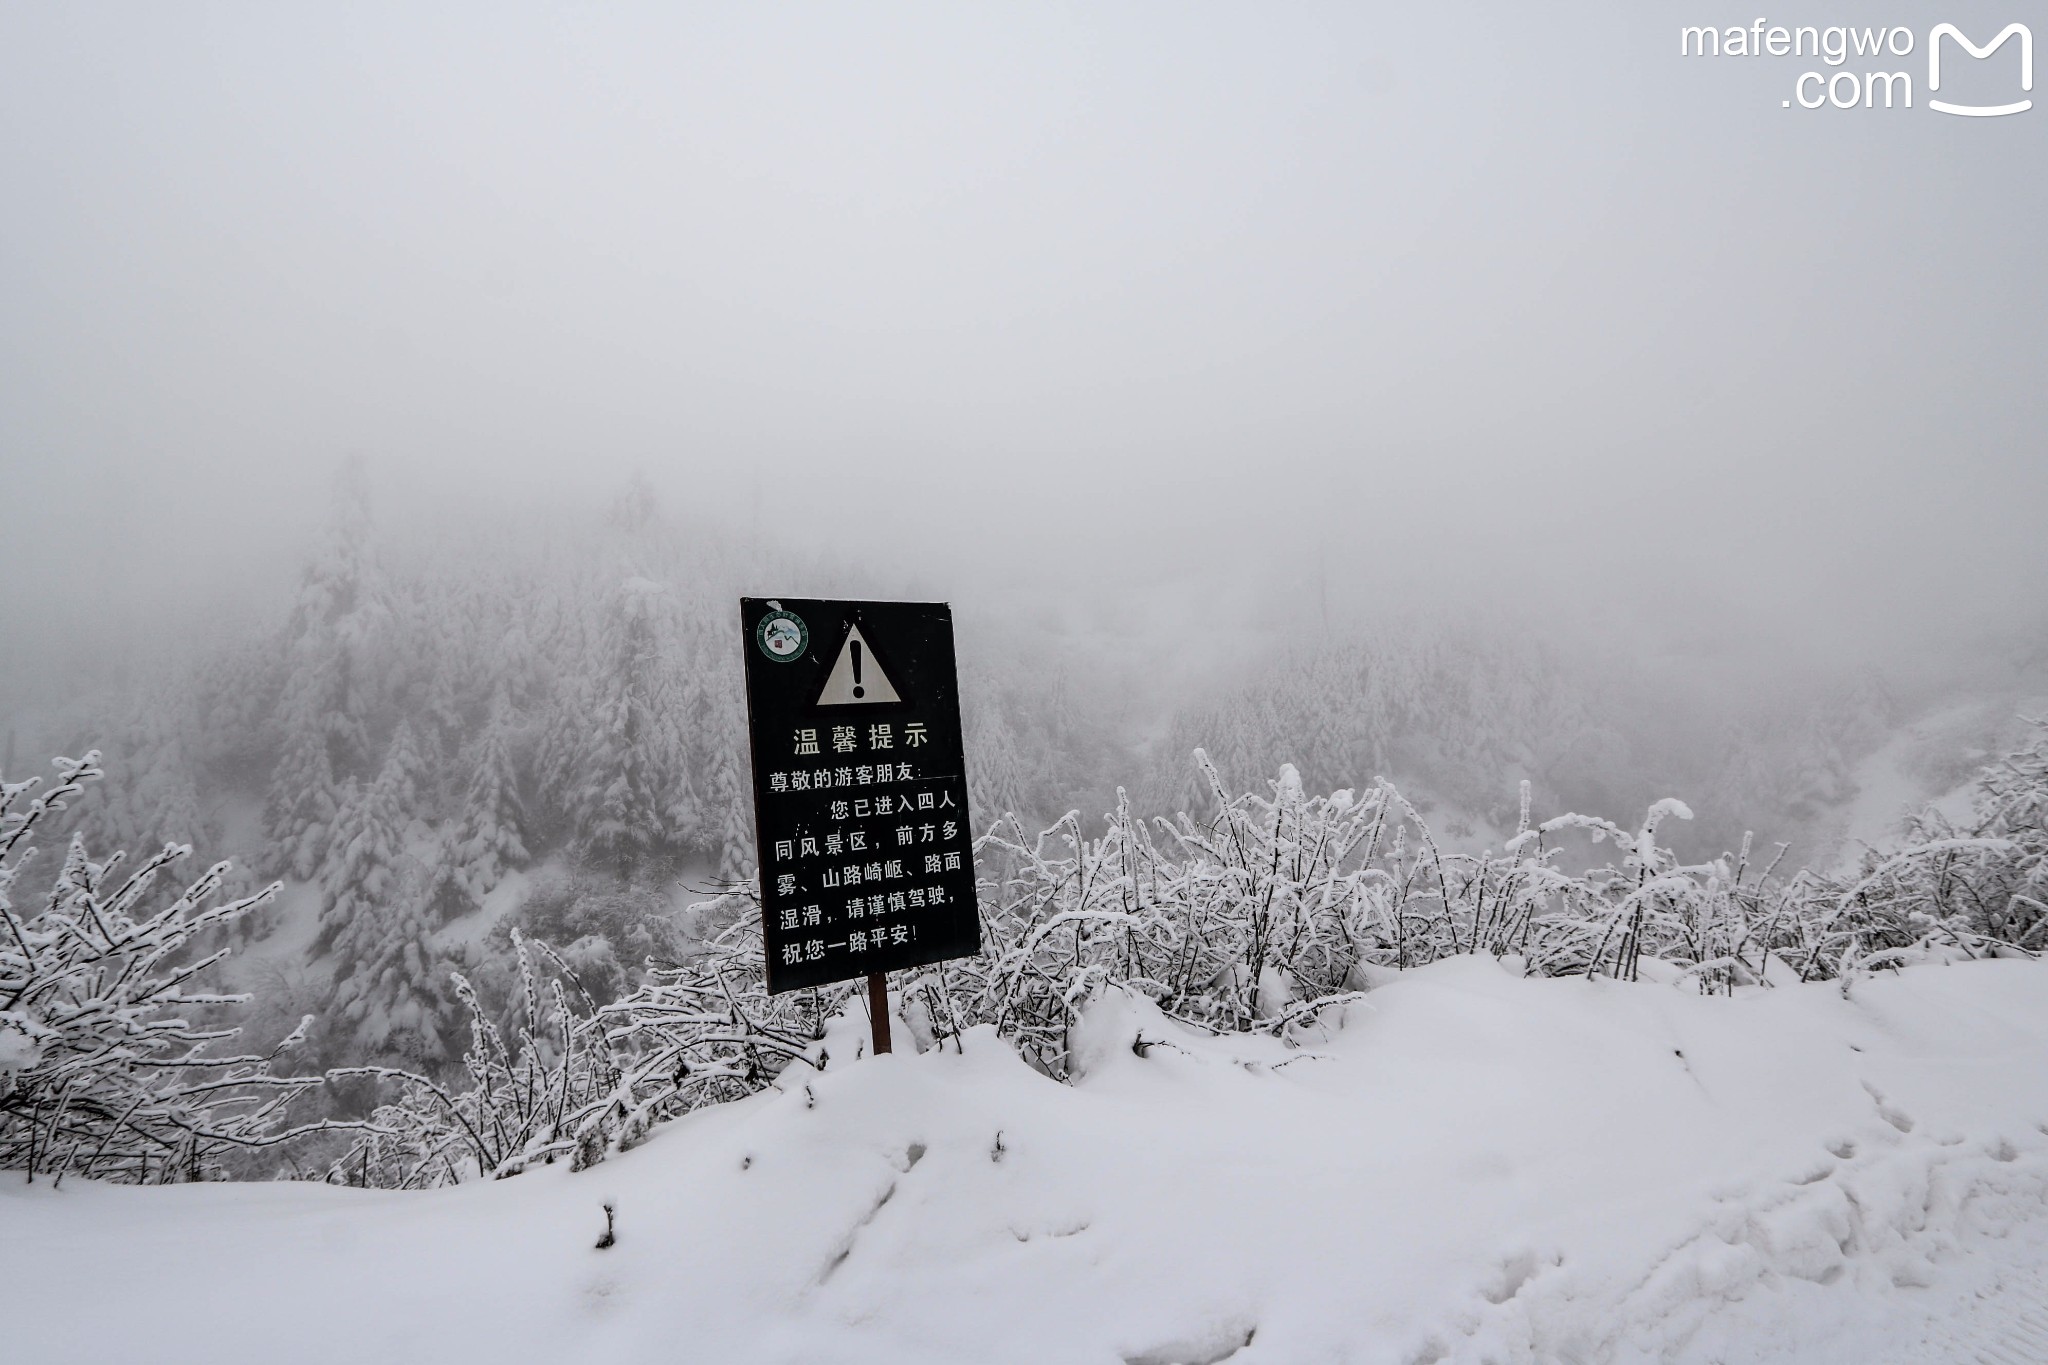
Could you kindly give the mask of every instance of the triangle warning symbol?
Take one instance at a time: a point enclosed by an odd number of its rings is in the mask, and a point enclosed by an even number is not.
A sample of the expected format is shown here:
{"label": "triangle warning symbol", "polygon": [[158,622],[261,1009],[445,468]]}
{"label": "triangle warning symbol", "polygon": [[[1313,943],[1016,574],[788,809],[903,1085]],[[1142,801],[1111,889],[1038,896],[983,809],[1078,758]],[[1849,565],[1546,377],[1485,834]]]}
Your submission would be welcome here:
{"label": "triangle warning symbol", "polygon": [[889,678],[877,664],[858,626],[852,625],[822,689],[816,705],[825,706],[895,703],[903,700]]}

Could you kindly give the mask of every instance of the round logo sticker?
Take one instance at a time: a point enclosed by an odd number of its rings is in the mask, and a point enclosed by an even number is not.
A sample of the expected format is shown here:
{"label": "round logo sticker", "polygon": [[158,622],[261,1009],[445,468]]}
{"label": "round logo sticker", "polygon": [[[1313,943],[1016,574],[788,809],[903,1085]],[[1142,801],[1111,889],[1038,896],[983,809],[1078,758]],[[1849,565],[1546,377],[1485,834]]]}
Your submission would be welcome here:
{"label": "round logo sticker", "polygon": [[763,617],[756,628],[756,640],[759,648],[766,657],[779,662],[787,662],[800,658],[807,648],[809,635],[805,623],[794,614],[783,610],[774,610]]}

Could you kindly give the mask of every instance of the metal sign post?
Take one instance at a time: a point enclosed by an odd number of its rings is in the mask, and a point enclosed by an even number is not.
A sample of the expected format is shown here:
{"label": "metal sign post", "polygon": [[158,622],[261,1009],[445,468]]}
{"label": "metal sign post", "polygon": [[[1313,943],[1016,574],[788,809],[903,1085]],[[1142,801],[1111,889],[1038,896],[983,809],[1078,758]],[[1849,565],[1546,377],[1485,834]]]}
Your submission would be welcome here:
{"label": "metal sign post", "polygon": [[950,609],[942,604],[743,598],[742,608],[767,984],[773,994],[866,975],[875,1052],[890,1051],[886,973],[979,952],[979,930]]}

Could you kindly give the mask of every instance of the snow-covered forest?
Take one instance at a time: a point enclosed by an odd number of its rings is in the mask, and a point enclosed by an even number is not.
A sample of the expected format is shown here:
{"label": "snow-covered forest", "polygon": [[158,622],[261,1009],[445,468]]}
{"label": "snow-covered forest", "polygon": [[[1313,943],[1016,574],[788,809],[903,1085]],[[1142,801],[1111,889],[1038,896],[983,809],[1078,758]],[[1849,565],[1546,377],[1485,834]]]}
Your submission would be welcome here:
{"label": "snow-covered forest", "polygon": [[[638,479],[575,531],[384,545],[360,464],[344,468],[327,540],[310,555],[288,616],[256,636],[154,676],[141,696],[85,699],[66,721],[107,737],[42,791],[9,771],[4,855],[6,1087],[0,1157],[29,1169],[151,1181],[276,1170],[343,1183],[430,1186],[566,1159],[583,1166],[642,1139],[655,1122],[771,1085],[789,1064],[824,1071],[847,989],[769,998],[762,981],[743,708],[730,610],[748,574],[814,572],[675,526]],[[1528,974],[1676,978],[1706,995],[2048,948],[2048,742],[2037,733],[1873,846],[1805,866],[1770,830],[1803,832],[1887,734],[1888,700],[1868,679],[1807,704],[1720,717],[1727,741],[1661,770],[1628,751],[1626,685],[1588,680],[1550,643],[1431,622],[1395,624],[1291,658],[1180,713],[1149,743],[1062,674],[1051,688],[1004,687],[988,660],[968,658],[965,704],[986,951],[903,980],[905,1021],[924,1048],[990,1024],[1045,1075],[1064,1077],[1079,1011],[1110,989],[1138,989],[1171,1018],[1208,1031],[1294,1037],[1392,972],[1477,953]],[[1668,794],[1618,822],[1568,805],[1571,794],[1612,798],[1672,770],[1759,820],[1704,854],[1676,852],[1696,809]],[[47,898],[14,887],[37,847],[68,843]],[[179,875],[194,843],[225,859],[187,886]],[[1100,790],[1095,813],[1062,799]]]}
{"label": "snow-covered forest", "polygon": [[[281,618],[166,659],[127,690],[92,692],[41,718],[36,741],[57,752],[99,751],[106,776],[61,826],[96,851],[189,842],[232,863],[223,892],[247,899],[272,880],[281,888],[216,932],[237,951],[207,976],[213,986],[252,994],[254,1035],[268,1047],[312,1015],[297,1068],[393,1064],[445,1079],[460,1074],[470,1012],[457,973],[498,1013],[518,995],[516,935],[548,944],[604,1004],[703,946],[697,905],[751,876],[752,816],[734,616],[736,597],[764,580],[811,582],[833,565],[675,518],[637,478],[583,518],[385,533],[361,463],[337,477],[327,525]],[[1895,733],[1904,705],[1868,674],[1708,715],[1614,665],[1596,667],[1538,631],[1447,615],[1393,612],[1239,671],[1159,693],[1074,648],[1043,668],[1058,639],[1018,638],[965,617],[962,671],[974,827],[1016,847],[1055,823],[1086,840],[1134,823],[1121,809],[1212,819],[1224,794],[1260,790],[1285,766],[1309,792],[1398,784],[1411,821],[1459,856],[1494,857],[1525,824],[1576,811],[1621,812],[1681,792],[1699,817],[1662,835],[1694,862],[1793,844],[1791,863],[1833,872],[1846,856],[1826,821],[1854,795],[1859,767]],[[360,1112],[370,1092],[346,1085],[324,1093],[336,1113]],[[1957,786],[1974,759],[1884,814]],[[854,580],[840,590],[889,595],[890,584]]]}

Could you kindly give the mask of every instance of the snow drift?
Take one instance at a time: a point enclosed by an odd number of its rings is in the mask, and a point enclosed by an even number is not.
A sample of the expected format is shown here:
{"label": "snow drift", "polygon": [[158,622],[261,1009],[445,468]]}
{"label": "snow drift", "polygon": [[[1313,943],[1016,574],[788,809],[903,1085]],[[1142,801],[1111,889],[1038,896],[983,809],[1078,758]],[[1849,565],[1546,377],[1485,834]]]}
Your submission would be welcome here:
{"label": "snow drift", "polygon": [[[1114,991],[1084,1012],[1072,1038],[1073,1084],[1046,1080],[985,1026],[930,1052],[790,1068],[773,1091],[696,1112],[600,1167],[404,1194],[297,1183],[120,1188],[75,1180],[0,1185],[0,1312],[15,1359],[302,1359],[306,1361],[1133,1362],[1801,1360],[2048,1358],[2048,964],[1970,962],[1712,998],[1650,980],[1522,979],[1509,963],[1464,956],[1399,975],[1327,1019],[1306,1048],[1256,1036],[1209,1037],[1171,1022],[1141,997]],[[830,1053],[851,1059],[863,1020],[841,1018]],[[611,1204],[617,1243],[598,1249]]]}

